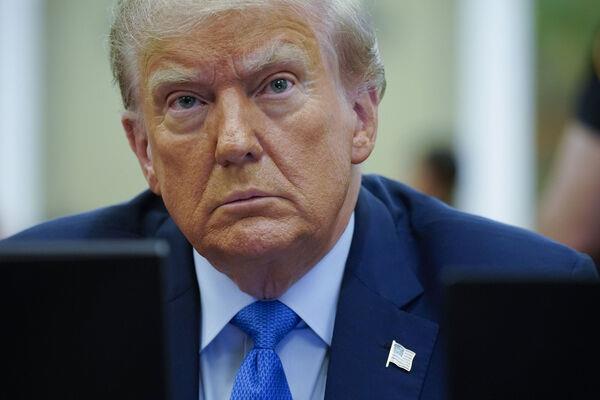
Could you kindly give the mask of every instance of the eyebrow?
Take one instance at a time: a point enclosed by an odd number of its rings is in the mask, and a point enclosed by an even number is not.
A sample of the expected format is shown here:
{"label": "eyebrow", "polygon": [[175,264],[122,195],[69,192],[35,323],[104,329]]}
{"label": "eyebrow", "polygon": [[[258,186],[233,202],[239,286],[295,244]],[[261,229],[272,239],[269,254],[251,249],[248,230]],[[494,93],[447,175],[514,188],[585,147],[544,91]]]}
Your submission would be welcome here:
{"label": "eyebrow", "polygon": [[153,72],[148,81],[148,87],[151,93],[163,85],[170,84],[183,84],[200,80],[200,75],[198,70],[177,66],[173,66],[166,69],[159,69]]}
{"label": "eyebrow", "polygon": [[308,69],[309,65],[309,57],[305,50],[292,43],[284,41],[273,41],[269,46],[250,53],[243,56],[240,62],[236,63],[242,74],[247,75],[251,75],[275,65],[282,64],[300,64],[304,69]]}

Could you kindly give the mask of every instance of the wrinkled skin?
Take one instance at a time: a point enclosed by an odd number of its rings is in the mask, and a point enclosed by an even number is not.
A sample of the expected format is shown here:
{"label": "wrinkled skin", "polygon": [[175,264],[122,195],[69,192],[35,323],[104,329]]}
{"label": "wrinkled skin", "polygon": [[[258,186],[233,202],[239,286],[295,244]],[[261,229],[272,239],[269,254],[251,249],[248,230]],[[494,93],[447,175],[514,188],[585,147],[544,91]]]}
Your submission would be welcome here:
{"label": "wrinkled skin", "polygon": [[210,20],[185,36],[156,42],[138,59],[141,75],[138,112],[125,112],[122,121],[132,148],[136,154],[152,191],[162,196],[169,213],[191,244],[219,270],[227,275],[244,291],[257,298],[277,298],[331,249],[343,231],[355,205],[360,184],[360,173],[357,166],[369,156],[374,144],[377,119],[377,97],[374,91],[359,92],[342,87],[335,62],[322,48],[310,23],[285,10],[260,8],[240,12],[230,11]]}

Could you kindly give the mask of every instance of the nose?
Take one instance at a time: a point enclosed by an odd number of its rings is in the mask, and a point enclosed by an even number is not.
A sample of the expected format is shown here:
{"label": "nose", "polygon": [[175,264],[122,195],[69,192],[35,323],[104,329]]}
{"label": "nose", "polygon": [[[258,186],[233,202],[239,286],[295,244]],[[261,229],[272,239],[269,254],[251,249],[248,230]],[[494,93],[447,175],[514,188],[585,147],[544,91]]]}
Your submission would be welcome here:
{"label": "nose", "polygon": [[218,100],[217,105],[218,109],[217,113],[218,122],[216,127],[217,131],[217,140],[215,152],[215,158],[217,163],[223,166],[238,165],[259,160],[262,155],[263,151],[262,147],[256,135],[255,125],[257,116],[253,113],[252,104],[251,102],[242,91],[230,90],[222,95]]}

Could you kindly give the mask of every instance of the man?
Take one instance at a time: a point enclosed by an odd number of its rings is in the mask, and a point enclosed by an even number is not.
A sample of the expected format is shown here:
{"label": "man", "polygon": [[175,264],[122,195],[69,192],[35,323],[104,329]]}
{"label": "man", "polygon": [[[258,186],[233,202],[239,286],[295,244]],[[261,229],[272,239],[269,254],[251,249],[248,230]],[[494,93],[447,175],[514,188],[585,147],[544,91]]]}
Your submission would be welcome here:
{"label": "man", "polygon": [[[404,186],[380,177],[361,177],[359,166],[370,154],[375,144],[378,105],[384,90],[384,74],[373,30],[350,1],[295,0],[183,1],[124,0],[118,3],[111,35],[112,65],[126,108],[121,121],[151,190],[128,203],[48,223],[20,234],[17,238],[165,238],[172,250],[166,282],[171,394],[175,399],[289,399],[435,399],[444,397],[443,355],[440,346],[440,275],[445,268],[457,267],[494,276],[545,276],[568,279],[596,278],[590,259],[532,234],[457,212]],[[408,371],[385,366],[392,340],[416,354]]]}
{"label": "man", "polygon": [[565,127],[562,140],[557,149],[557,153],[549,179],[541,200],[541,211],[539,217],[539,229],[545,235],[591,255],[597,264],[600,259],[600,214],[598,205],[600,201],[600,28],[598,28],[587,63],[588,67],[578,94],[574,115]]}

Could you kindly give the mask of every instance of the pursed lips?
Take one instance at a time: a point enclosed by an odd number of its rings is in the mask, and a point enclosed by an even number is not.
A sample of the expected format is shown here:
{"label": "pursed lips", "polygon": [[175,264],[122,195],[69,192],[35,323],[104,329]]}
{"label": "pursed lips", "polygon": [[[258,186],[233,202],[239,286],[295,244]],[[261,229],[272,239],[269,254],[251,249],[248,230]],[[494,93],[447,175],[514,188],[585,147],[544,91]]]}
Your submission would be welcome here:
{"label": "pursed lips", "polygon": [[270,193],[256,189],[248,189],[250,190],[238,191],[233,192],[225,197],[225,198],[216,208],[229,205],[233,205],[237,203],[245,203],[264,198],[270,198],[281,197]]}

